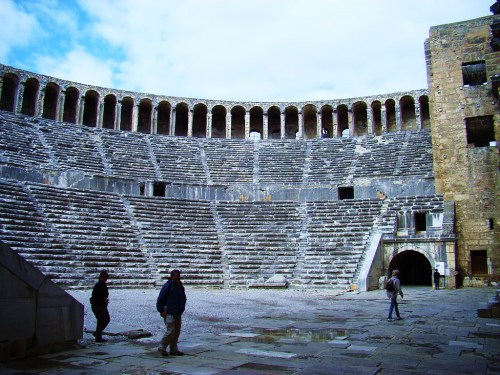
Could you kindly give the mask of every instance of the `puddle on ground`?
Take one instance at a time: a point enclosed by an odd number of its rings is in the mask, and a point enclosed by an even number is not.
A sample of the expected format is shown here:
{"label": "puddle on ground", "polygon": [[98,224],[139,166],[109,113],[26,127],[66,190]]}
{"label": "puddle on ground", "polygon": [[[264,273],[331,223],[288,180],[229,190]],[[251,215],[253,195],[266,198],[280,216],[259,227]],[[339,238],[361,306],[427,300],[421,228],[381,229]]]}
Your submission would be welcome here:
{"label": "puddle on ground", "polygon": [[290,375],[297,374],[297,369],[289,367],[268,364],[264,364],[249,362],[235,368],[232,370],[236,370],[236,374],[240,370],[253,374],[265,374],[282,375],[286,375],[284,374]]}
{"label": "puddle on ground", "polygon": [[348,336],[346,330],[339,329],[333,330],[318,329],[314,330],[310,329],[302,329],[291,327],[278,329],[274,328],[261,328],[253,329],[253,333],[259,334],[259,336],[245,338],[241,341],[249,341],[261,343],[287,342],[291,343],[312,342],[317,342],[328,341],[336,339],[344,339]]}

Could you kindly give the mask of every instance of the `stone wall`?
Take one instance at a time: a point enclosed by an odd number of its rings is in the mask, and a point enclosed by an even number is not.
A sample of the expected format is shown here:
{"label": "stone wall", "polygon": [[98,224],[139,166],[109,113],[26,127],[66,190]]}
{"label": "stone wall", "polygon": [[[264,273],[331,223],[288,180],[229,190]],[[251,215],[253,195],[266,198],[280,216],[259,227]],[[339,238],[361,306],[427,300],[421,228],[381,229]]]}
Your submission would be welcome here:
{"label": "stone wall", "polygon": [[[500,277],[500,220],[498,204],[499,192],[499,181],[498,174],[499,152],[498,142],[500,135],[498,95],[494,84],[495,78],[500,72],[500,52],[494,51],[490,45],[491,37],[491,24],[499,19],[497,15],[469,21],[432,27],[426,45],[430,105],[432,126],[432,137],[436,192],[443,195],[446,201],[455,201],[456,212],[457,254],[457,271],[463,276],[470,276],[477,272],[471,261],[471,253],[475,251],[487,251],[487,268],[479,272],[484,279],[494,279]],[[484,144],[473,144],[470,139],[468,119],[484,118],[491,115],[495,140],[490,139]],[[468,82],[465,71],[475,65],[480,69],[485,65],[484,82]]]}
{"label": "stone wall", "polygon": [[77,344],[77,340],[83,338],[83,319],[84,309],[82,305],[7,246],[0,241],[0,360],[4,360],[9,358],[50,352],[70,347]]}

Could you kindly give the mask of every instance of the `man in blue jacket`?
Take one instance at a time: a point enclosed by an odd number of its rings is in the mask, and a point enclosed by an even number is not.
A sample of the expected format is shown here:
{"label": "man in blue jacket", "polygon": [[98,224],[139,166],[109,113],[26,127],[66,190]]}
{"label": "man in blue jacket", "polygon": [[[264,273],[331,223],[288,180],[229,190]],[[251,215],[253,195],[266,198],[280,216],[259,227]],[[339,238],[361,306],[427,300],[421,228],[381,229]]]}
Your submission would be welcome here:
{"label": "man in blue jacket", "polygon": [[172,270],[169,279],[163,286],[157,299],[156,307],[164,321],[167,330],[161,340],[158,350],[162,355],[166,356],[168,355],[167,346],[170,346],[170,355],[183,355],[184,353],[180,352],[177,345],[181,329],[181,317],[185,309],[185,305],[187,300],[184,287],[181,281],[181,274],[179,270]]}

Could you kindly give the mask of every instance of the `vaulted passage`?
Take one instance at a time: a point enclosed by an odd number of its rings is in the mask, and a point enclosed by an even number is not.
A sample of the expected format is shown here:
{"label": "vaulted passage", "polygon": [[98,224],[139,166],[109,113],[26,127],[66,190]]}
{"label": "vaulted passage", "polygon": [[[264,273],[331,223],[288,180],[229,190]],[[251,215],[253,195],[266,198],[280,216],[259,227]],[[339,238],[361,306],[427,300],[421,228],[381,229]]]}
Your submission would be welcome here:
{"label": "vaulted passage", "polygon": [[400,272],[400,278],[404,291],[404,286],[412,285],[427,286],[431,286],[432,276],[432,268],[430,263],[424,255],[416,251],[408,250],[409,251],[404,251],[394,257],[389,266],[389,274],[391,274],[394,269],[398,269]]}

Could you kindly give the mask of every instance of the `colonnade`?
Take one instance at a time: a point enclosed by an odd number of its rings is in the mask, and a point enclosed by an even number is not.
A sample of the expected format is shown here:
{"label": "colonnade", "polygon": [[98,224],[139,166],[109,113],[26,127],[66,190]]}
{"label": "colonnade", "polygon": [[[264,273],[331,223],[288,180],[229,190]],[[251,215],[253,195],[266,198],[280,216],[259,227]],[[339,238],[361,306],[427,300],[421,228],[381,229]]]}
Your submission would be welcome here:
{"label": "colonnade", "polygon": [[273,103],[237,102],[164,97],[93,87],[42,76],[0,65],[0,109],[27,115],[94,127],[145,133],[205,138],[262,139],[304,139],[358,136],[406,130],[417,130],[430,127],[428,98],[426,90],[417,90],[409,92],[352,99],[313,102]]}

